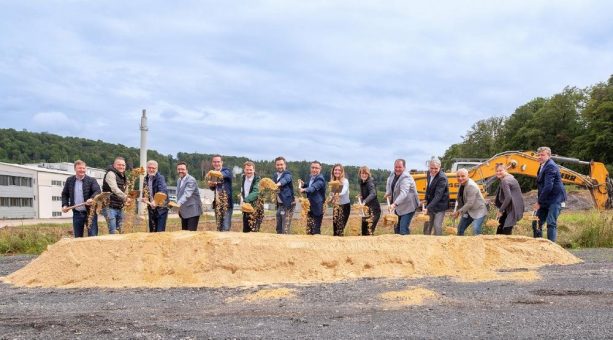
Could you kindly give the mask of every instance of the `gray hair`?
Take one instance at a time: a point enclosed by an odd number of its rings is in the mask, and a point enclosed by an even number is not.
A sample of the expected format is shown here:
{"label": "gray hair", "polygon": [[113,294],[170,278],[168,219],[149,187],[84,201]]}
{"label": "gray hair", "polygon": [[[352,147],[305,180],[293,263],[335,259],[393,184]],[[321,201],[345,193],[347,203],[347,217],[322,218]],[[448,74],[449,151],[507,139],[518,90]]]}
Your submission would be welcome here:
{"label": "gray hair", "polygon": [[433,164],[440,168],[441,167],[441,163],[440,159],[436,157],[432,157],[429,162],[429,165],[432,165]]}
{"label": "gray hair", "polygon": [[546,153],[551,156],[551,149],[548,147],[544,146],[537,148],[537,153],[545,152]]}
{"label": "gray hair", "polygon": [[464,174],[468,176],[468,170],[464,168],[460,168],[462,169],[457,170],[456,174],[464,173]]}
{"label": "gray hair", "polygon": [[150,160],[147,162],[147,166],[152,165],[154,165],[157,169],[158,167],[158,162],[154,160]]}

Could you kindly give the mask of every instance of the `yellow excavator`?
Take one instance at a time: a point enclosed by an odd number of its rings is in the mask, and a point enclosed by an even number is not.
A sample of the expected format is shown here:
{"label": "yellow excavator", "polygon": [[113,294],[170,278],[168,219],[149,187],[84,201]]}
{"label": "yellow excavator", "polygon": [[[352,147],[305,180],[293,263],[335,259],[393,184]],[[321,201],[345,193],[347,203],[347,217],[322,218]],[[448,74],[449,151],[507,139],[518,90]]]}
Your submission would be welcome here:
{"label": "yellow excavator", "polygon": [[[560,165],[561,178],[564,184],[572,184],[586,188],[590,191],[595,207],[600,210],[613,208],[613,181],[603,163],[593,161],[589,162],[567,157],[551,156],[556,161],[590,166],[590,175],[584,175]],[[508,172],[512,174],[519,174],[532,177],[536,177],[540,165],[536,156],[536,152],[530,151],[506,151],[498,154],[468,169],[469,177],[481,185],[482,191],[495,179],[495,168],[497,164],[505,164]],[[420,200],[424,200],[427,180],[426,173],[412,173],[413,178],[415,179]],[[447,172],[449,184],[450,199],[455,201],[459,188],[459,183],[455,172]]]}

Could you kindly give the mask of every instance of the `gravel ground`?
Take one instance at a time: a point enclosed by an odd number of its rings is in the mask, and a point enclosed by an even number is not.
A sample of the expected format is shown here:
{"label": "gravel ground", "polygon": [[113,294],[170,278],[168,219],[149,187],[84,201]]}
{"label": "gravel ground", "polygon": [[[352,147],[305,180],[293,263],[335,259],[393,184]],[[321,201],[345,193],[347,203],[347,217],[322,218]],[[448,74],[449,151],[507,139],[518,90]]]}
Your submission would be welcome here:
{"label": "gravel ground", "polygon": [[[282,298],[252,302],[227,300],[272,286],[238,289],[95,289],[23,289],[0,284],[0,339],[67,338],[352,338],[613,338],[613,249],[590,249],[573,252],[586,263],[569,266],[552,266],[539,270],[543,280],[528,283],[502,282],[458,283],[445,278],[398,280],[364,279],[332,284],[274,286],[296,289],[295,299]],[[404,306],[383,301],[377,295],[390,291],[407,289],[417,285],[437,292],[441,298],[419,306]],[[26,265],[33,257],[29,256],[0,257],[0,275],[6,275]]]}

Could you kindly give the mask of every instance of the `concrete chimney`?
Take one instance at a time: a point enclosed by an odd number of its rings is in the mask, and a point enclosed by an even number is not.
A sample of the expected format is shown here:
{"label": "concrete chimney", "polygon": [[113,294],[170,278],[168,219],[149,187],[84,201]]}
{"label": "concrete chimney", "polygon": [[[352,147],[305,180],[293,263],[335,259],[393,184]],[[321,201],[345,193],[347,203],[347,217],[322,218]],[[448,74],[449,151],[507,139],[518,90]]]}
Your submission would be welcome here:
{"label": "concrete chimney", "polygon": [[[146,110],[143,108],[140,126],[141,135],[140,146],[140,166],[146,170],[147,164],[147,138],[148,130],[147,123]],[[144,175],[141,175],[139,180],[140,196],[141,198],[143,191]],[[138,213],[141,214],[145,213],[144,206],[143,202],[138,202]]]}

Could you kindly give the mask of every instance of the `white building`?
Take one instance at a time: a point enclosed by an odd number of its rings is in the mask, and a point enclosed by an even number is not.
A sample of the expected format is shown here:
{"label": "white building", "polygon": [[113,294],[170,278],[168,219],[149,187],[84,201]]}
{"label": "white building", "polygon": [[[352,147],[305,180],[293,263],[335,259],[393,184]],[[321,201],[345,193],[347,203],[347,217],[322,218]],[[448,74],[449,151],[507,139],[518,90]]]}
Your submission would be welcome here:
{"label": "white building", "polygon": [[[61,209],[61,194],[65,183],[68,177],[74,175],[73,163],[47,163],[23,165],[0,162],[0,219],[54,218],[72,217],[72,212],[63,213]],[[88,167],[87,174],[95,179],[101,184],[106,170]]]}

